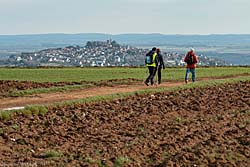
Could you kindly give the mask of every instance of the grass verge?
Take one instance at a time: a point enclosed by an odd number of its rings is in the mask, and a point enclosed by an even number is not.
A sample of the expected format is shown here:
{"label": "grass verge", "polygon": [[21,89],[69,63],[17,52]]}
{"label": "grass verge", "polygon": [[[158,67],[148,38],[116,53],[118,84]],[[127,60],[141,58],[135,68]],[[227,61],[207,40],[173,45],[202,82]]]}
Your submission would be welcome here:
{"label": "grass verge", "polygon": [[46,106],[28,106],[23,109],[19,110],[2,111],[0,111],[0,120],[10,120],[14,114],[23,114],[25,116],[37,115],[41,115],[41,116],[46,114],[48,111],[48,107]]}

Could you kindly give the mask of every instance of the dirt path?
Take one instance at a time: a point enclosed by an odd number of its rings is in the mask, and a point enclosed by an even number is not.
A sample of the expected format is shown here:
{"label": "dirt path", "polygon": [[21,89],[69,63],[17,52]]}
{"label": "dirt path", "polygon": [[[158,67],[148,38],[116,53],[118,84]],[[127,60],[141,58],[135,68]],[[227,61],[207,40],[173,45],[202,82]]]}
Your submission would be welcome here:
{"label": "dirt path", "polygon": [[101,87],[96,87],[79,90],[77,90],[69,92],[58,92],[54,93],[40,94],[22,97],[12,97],[1,99],[0,104],[0,109],[4,109],[8,108],[19,107],[30,105],[43,104],[47,104],[64,101],[70,100],[79,99],[96,96],[100,96],[113,94],[120,93],[132,92],[140,90],[153,88],[156,87],[170,87],[179,86],[183,84],[182,82],[178,82],[168,83],[167,82],[157,86],[145,86],[141,83],[139,83],[132,85],[121,85],[110,87],[103,86]]}
{"label": "dirt path", "polygon": [[[155,87],[172,87],[184,85],[186,83],[182,82],[178,81],[179,82],[165,82],[160,85],[152,86],[147,86],[142,83],[136,83],[133,85],[119,85],[111,87],[104,86],[100,87],[95,87],[72,91],[70,92],[60,92],[52,93],[40,94],[22,97],[14,97],[4,98],[0,100],[0,109],[3,110],[16,107],[21,107],[29,105],[48,104],[65,101],[70,100],[81,99],[89,97],[107,95],[119,93],[133,92],[135,91],[147,89],[151,89]],[[212,78],[210,78],[203,78],[199,80],[208,80]],[[222,78],[218,79],[215,80],[221,80]]]}

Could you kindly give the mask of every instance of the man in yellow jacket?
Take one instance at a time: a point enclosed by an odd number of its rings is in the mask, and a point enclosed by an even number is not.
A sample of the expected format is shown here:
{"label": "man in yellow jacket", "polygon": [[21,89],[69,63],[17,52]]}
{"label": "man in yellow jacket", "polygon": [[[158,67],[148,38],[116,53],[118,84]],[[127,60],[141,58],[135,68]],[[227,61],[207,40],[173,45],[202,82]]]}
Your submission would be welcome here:
{"label": "man in yellow jacket", "polygon": [[147,78],[144,83],[148,86],[149,86],[149,82],[150,82],[152,86],[154,83],[154,77],[156,73],[158,61],[157,60],[157,56],[156,49],[154,46],[151,51],[149,51],[146,55],[145,63],[148,68],[149,72],[149,76]]}

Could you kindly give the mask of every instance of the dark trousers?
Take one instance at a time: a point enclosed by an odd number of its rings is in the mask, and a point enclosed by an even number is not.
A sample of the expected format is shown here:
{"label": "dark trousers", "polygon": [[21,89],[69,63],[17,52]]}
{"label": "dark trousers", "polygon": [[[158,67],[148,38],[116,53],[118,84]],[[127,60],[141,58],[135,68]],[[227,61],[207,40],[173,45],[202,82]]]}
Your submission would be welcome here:
{"label": "dark trousers", "polygon": [[146,83],[149,83],[149,80],[152,86],[154,83],[154,81],[153,80],[156,73],[156,67],[148,66],[149,74],[149,75],[146,80]]}
{"label": "dark trousers", "polygon": [[157,71],[158,69],[158,84],[162,83],[161,82],[161,73],[162,67],[158,67]]}

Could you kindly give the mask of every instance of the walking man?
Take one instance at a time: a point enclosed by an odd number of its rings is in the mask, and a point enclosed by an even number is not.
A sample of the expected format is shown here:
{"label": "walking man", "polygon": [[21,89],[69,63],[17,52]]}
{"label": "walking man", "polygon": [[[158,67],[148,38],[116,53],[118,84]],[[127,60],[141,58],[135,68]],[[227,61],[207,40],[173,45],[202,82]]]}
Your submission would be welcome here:
{"label": "walking man", "polygon": [[185,82],[188,83],[188,79],[190,71],[192,74],[192,82],[195,82],[196,78],[196,74],[195,71],[196,65],[198,62],[198,57],[195,55],[194,50],[195,49],[191,48],[190,51],[188,51],[184,59],[184,62],[188,63],[187,64],[186,69]]}
{"label": "walking man", "polygon": [[154,83],[154,77],[156,72],[157,62],[158,64],[157,60],[157,56],[156,49],[154,46],[151,51],[150,51],[146,54],[145,63],[148,68],[149,72],[149,76],[147,78],[144,83],[148,86],[149,86],[149,82],[150,82],[152,86]]}

